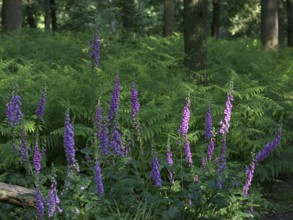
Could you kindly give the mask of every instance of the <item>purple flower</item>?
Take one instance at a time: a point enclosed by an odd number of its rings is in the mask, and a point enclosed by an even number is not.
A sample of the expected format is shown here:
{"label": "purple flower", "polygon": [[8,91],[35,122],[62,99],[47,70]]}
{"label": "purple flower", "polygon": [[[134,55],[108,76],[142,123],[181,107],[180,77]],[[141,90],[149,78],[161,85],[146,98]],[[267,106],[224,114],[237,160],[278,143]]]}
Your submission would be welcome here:
{"label": "purple flower", "polygon": [[218,172],[219,176],[220,176],[226,165],[226,138],[224,135],[223,140],[223,144],[221,152],[218,158],[217,157]]}
{"label": "purple flower", "polygon": [[[57,204],[61,203],[60,202],[58,195],[57,196],[56,182],[54,181],[51,186],[51,189],[49,193],[49,203],[48,214],[49,218],[53,216],[56,208]],[[62,211],[61,209],[57,207],[59,212],[63,212]]]}
{"label": "purple flower", "polygon": [[101,196],[103,195],[104,191],[103,183],[102,182],[101,169],[100,165],[98,161],[96,161],[95,170],[95,179],[97,191],[98,195]]}
{"label": "purple flower", "polygon": [[45,106],[46,100],[46,91],[44,88],[42,94],[41,99],[38,106],[36,110],[36,113],[39,120],[42,120],[43,118]]}
{"label": "purple flower", "polygon": [[172,166],[173,162],[171,148],[169,144],[168,143],[167,150],[167,162],[170,168]]}
{"label": "purple flower", "polygon": [[282,132],[283,131],[278,131],[278,132],[274,140],[271,142],[267,144],[266,145],[265,147],[256,154],[256,160],[255,158],[256,163],[258,163],[262,161],[268,157],[269,155],[280,143]]}
{"label": "purple flower", "polygon": [[26,136],[24,128],[23,129],[21,133],[20,146],[19,145],[20,150],[21,162],[24,163],[27,159],[28,155],[26,143]]}
{"label": "purple flower", "polygon": [[40,173],[41,168],[41,164],[42,156],[39,150],[38,143],[36,143],[34,151],[34,155],[33,160],[34,167],[37,173]]}
{"label": "purple flower", "polygon": [[45,207],[44,206],[43,197],[42,199],[41,193],[39,188],[34,189],[36,190],[36,206],[38,215],[38,219],[41,220],[43,219]]}
{"label": "purple flower", "polygon": [[122,150],[123,144],[121,138],[120,132],[118,127],[116,124],[113,128],[111,136],[111,142],[110,144],[111,146],[117,154],[123,156],[123,148]]}
{"label": "purple flower", "polygon": [[74,144],[75,146],[74,137],[74,132],[72,124],[70,123],[70,119],[69,110],[67,110],[65,114],[64,134],[64,145],[66,158],[68,167],[72,170],[77,170],[78,172],[78,167],[77,162],[75,158],[75,151]]}
{"label": "purple flower", "polygon": [[131,95],[131,102],[132,110],[131,108],[132,112],[132,117],[134,125],[135,126],[137,118],[136,117],[140,109],[140,105],[138,101],[138,91],[136,89],[136,84],[134,83],[132,84]]}
{"label": "purple flower", "polygon": [[112,93],[112,97],[110,105],[110,109],[108,118],[109,122],[111,122],[115,120],[118,112],[119,104],[120,89],[120,85],[118,76],[117,76],[114,84],[114,88]]}
{"label": "purple flower", "polygon": [[186,158],[188,162],[190,167],[193,165],[192,157],[190,148],[190,144],[188,140],[186,138],[184,148],[185,150]]}
{"label": "purple flower", "polygon": [[226,109],[224,111],[224,116],[225,114],[224,121],[221,120],[220,123],[221,127],[220,129],[220,133],[223,135],[228,133],[229,132],[230,124],[231,114],[232,108],[232,104],[233,98],[232,93],[230,90],[227,94]]}
{"label": "purple flower", "polygon": [[248,169],[247,173],[247,177],[246,182],[243,189],[243,196],[245,196],[246,197],[248,193],[249,189],[250,188],[254,173],[255,165],[255,164],[256,163],[252,162],[249,169]]}
{"label": "purple flower", "polygon": [[201,160],[202,165],[205,173],[209,172],[208,171],[207,164],[207,159],[203,157]]}
{"label": "purple flower", "polygon": [[160,167],[158,159],[156,155],[153,155],[153,158],[151,164],[152,169],[151,174],[152,179],[155,183],[156,187],[160,188],[162,185],[162,183],[160,171]]}
{"label": "purple flower", "polygon": [[190,100],[188,97],[186,105],[185,104],[182,117],[182,121],[179,129],[178,132],[181,136],[186,137],[187,135],[189,123],[190,115]]}
{"label": "purple flower", "polygon": [[90,60],[92,64],[92,68],[94,68],[94,67],[98,68],[99,64],[100,54],[100,41],[98,33],[96,33],[93,38],[90,44],[91,48],[90,56]]}
{"label": "purple flower", "polygon": [[22,103],[21,102],[21,98],[17,93],[16,88],[11,98],[11,100],[6,106],[6,115],[11,128],[15,127],[16,126],[20,123],[22,117],[22,113],[20,107]]}
{"label": "purple flower", "polygon": [[211,112],[210,103],[208,106],[208,109],[206,113],[206,131],[205,136],[206,140],[210,140],[212,136],[212,121]]}
{"label": "purple flower", "polygon": [[94,122],[94,125],[97,130],[97,135],[99,138],[99,134],[100,136],[103,120],[102,113],[102,109],[100,105],[97,105],[96,110]]}
{"label": "purple flower", "polygon": [[211,162],[212,158],[215,146],[215,140],[213,137],[209,139],[208,150],[208,157]]}

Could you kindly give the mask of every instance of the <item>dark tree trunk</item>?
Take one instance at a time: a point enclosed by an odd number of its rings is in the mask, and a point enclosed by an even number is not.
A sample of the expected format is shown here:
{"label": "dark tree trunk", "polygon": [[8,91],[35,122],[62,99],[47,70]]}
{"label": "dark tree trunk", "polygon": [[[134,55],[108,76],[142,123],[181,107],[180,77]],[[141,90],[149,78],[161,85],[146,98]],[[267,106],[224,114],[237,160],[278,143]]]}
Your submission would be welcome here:
{"label": "dark tree trunk", "polygon": [[221,5],[220,0],[213,0],[213,7],[212,24],[211,33],[211,37],[218,38],[219,34],[220,26],[220,15]]}
{"label": "dark tree trunk", "polygon": [[208,5],[208,1],[204,0],[184,0],[184,14],[183,18],[184,28],[184,45],[185,57],[184,61],[186,67],[193,71],[202,70],[206,68],[207,51],[206,44],[207,17]]}
{"label": "dark tree trunk", "polygon": [[32,1],[31,0],[27,0],[27,3],[25,9],[26,18],[27,24],[28,24],[30,28],[36,28],[37,26],[37,24],[35,16],[35,9]]}
{"label": "dark tree trunk", "polygon": [[279,40],[278,19],[278,0],[261,0],[261,41],[264,47],[269,50],[277,50],[279,46],[278,44]]}
{"label": "dark tree trunk", "polygon": [[22,20],[22,0],[3,0],[2,11],[2,30],[5,32],[21,30]]}
{"label": "dark tree trunk", "polygon": [[166,37],[172,35],[174,31],[174,7],[173,0],[164,0],[164,25],[163,36]]}
{"label": "dark tree trunk", "polygon": [[289,47],[293,47],[293,0],[287,0],[287,4],[288,16],[288,33],[287,31],[288,45]]}
{"label": "dark tree trunk", "polygon": [[45,28],[46,30],[50,30],[51,23],[50,8],[50,0],[44,0],[44,5],[45,17],[44,22]]}
{"label": "dark tree trunk", "polygon": [[56,9],[56,5],[55,0],[50,0],[50,9],[51,15],[52,27],[52,31],[57,31],[57,22]]}

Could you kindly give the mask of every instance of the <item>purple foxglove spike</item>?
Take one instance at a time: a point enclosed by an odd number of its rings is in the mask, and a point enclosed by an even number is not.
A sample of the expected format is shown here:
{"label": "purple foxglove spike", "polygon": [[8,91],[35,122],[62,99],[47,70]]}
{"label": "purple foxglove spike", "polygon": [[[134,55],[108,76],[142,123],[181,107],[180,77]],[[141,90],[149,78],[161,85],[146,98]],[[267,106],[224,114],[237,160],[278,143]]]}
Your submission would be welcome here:
{"label": "purple foxglove spike", "polygon": [[38,215],[38,219],[41,220],[42,220],[44,216],[44,212],[45,208],[43,199],[41,195],[41,192],[39,188],[34,189],[36,190],[36,207]]}
{"label": "purple foxglove spike", "polygon": [[132,108],[131,109],[133,122],[135,127],[135,124],[137,120],[137,115],[140,109],[140,105],[138,101],[138,91],[136,89],[136,84],[134,83],[132,84],[131,95],[131,104]]}
{"label": "purple foxglove spike", "polygon": [[74,144],[75,146],[74,137],[74,132],[72,124],[70,123],[70,119],[69,110],[67,110],[65,114],[64,133],[64,145],[67,164],[71,171],[75,170],[78,171],[78,166],[77,162],[75,158],[75,151]]}
{"label": "purple foxglove spike", "polygon": [[24,128],[21,133],[20,145],[19,147],[20,149],[21,163],[24,163],[27,159],[28,155],[26,142],[26,138],[27,138],[25,133]]}
{"label": "purple foxglove spike", "polygon": [[211,162],[212,159],[215,146],[215,140],[213,137],[209,139],[208,150],[208,157]]}
{"label": "purple foxglove spike", "polygon": [[243,196],[246,197],[248,193],[249,189],[250,188],[254,173],[255,165],[255,164],[256,163],[252,162],[249,169],[247,173],[247,177],[246,182],[243,189]]}
{"label": "purple foxglove spike", "polygon": [[94,67],[98,68],[99,64],[100,54],[100,41],[98,33],[96,33],[93,38],[90,44],[91,48],[90,56],[90,60],[92,64],[92,68],[94,68]]}
{"label": "purple foxglove spike", "polygon": [[56,186],[56,182],[55,182],[53,183],[52,183],[50,192],[49,193],[49,201],[48,216],[50,219],[53,216],[55,211],[57,202],[56,199],[56,193],[57,191]]}
{"label": "purple foxglove spike", "polygon": [[97,134],[98,138],[101,132],[101,129],[103,121],[102,113],[102,109],[100,105],[97,105],[96,110],[95,116],[94,125],[97,130]]}
{"label": "purple foxglove spike", "polygon": [[43,118],[45,108],[46,98],[46,91],[44,88],[42,94],[41,99],[37,108],[36,111],[37,116],[39,120],[42,120]]}
{"label": "purple foxglove spike", "polygon": [[152,170],[151,175],[152,179],[154,182],[157,188],[158,186],[158,188],[162,187],[162,183],[160,171],[160,167],[158,159],[156,155],[153,155],[152,161],[151,164]]}
{"label": "purple foxglove spike", "polygon": [[111,137],[111,146],[115,152],[119,155],[124,156],[122,147],[123,146],[121,138],[120,132],[117,126],[118,125],[115,125],[112,132]]}
{"label": "purple foxglove spike", "polygon": [[112,97],[110,105],[110,109],[108,118],[109,122],[113,122],[116,118],[118,113],[119,104],[120,94],[120,85],[118,76],[117,76],[114,84],[114,88],[112,93]]}
{"label": "purple foxglove spike", "polygon": [[186,139],[184,147],[186,156],[186,158],[190,167],[193,165],[192,156],[190,148],[190,144],[188,140]]}
{"label": "purple foxglove spike", "polygon": [[178,131],[178,132],[181,136],[186,138],[188,130],[189,125],[190,113],[190,100],[188,97],[187,102],[186,104],[185,104],[182,116],[182,119],[180,127]]}
{"label": "purple foxglove spike", "polygon": [[168,143],[167,150],[167,162],[169,167],[171,167],[173,164],[172,154],[170,145]]}
{"label": "purple foxglove spike", "polygon": [[20,108],[22,104],[21,102],[21,98],[17,93],[16,88],[15,91],[14,91],[10,101],[6,106],[6,115],[11,128],[15,127],[16,126],[20,123],[22,117],[22,113]]}
{"label": "purple foxglove spike", "polygon": [[206,113],[206,129],[205,136],[206,140],[210,140],[212,137],[212,123],[211,110],[210,103],[208,106],[208,109]]}
{"label": "purple foxglove spike", "polygon": [[274,140],[271,142],[267,144],[266,145],[265,147],[256,154],[256,160],[255,158],[256,163],[258,163],[262,161],[267,158],[272,151],[279,145],[280,145],[281,138],[282,132],[283,131],[278,131],[278,132]]}
{"label": "purple foxglove spike", "polygon": [[226,165],[226,138],[224,135],[223,140],[223,144],[221,152],[218,158],[217,157],[218,173],[220,177],[221,175],[221,174],[224,169]]}
{"label": "purple foxglove spike", "polygon": [[99,196],[102,196],[104,192],[104,188],[102,180],[101,169],[100,165],[98,161],[96,161],[95,170],[95,180],[96,184],[97,192]]}
{"label": "purple foxglove spike", "polygon": [[38,143],[36,143],[34,151],[34,155],[33,160],[34,167],[37,173],[40,173],[41,168],[41,164],[42,156],[39,150]]}
{"label": "purple foxglove spike", "polygon": [[221,128],[220,129],[220,133],[223,135],[228,133],[229,131],[230,126],[230,122],[232,110],[232,104],[233,98],[232,93],[230,90],[227,94],[226,108],[225,108],[224,112],[225,118],[224,116],[224,121],[220,121]]}

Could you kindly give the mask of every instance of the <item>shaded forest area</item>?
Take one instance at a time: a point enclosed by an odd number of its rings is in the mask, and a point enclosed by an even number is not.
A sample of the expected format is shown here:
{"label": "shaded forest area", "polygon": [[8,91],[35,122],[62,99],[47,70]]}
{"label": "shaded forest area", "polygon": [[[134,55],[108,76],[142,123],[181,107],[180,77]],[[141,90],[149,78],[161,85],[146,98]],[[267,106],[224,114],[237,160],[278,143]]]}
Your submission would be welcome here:
{"label": "shaded forest area", "polygon": [[0,219],[291,219],[293,200],[292,190],[293,154],[293,0],[162,0],[83,0],[1,0],[0,61]]}

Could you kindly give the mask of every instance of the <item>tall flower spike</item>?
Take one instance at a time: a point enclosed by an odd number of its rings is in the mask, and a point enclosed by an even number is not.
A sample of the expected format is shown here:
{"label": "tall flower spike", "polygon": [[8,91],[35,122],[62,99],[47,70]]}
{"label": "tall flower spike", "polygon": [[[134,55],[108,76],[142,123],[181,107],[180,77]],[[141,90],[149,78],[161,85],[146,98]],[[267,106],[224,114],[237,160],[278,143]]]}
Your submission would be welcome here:
{"label": "tall flower spike", "polygon": [[212,159],[215,146],[215,140],[212,136],[212,138],[210,138],[208,146],[208,157],[211,162]]}
{"label": "tall flower spike", "polygon": [[119,103],[120,89],[120,85],[118,76],[117,76],[114,83],[114,88],[112,93],[112,97],[110,105],[110,109],[108,118],[109,122],[112,122],[115,118],[116,120],[117,112],[118,114]]}
{"label": "tall flower spike", "polygon": [[210,140],[212,136],[212,123],[211,110],[210,103],[208,106],[208,109],[206,113],[206,131],[205,136],[206,140]]}
{"label": "tall flower spike", "polygon": [[95,180],[96,184],[97,192],[99,196],[102,196],[104,192],[104,189],[102,180],[101,169],[100,165],[98,161],[96,161],[95,170]]}
{"label": "tall flower spike", "polygon": [[172,154],[171,149],[169,142],[169,141],[168,139],[167,150],[167,157],[168,171],[170,183],[174,184],[173,171],[172,172],[171,167],[173,164]]}
{"label": "tall flower spike", "polygon": [[152,169],[151,175],[152,179],[154,182],[156,186],[156,187],[160,188],[162,185],[162,183],[160,171],[160,167],[158,159],[156,155],[153,155],[153,158],[151,163]]}
{"label": "tall flower spike", "polygon": [[262,161],[267,158],[272,151],[279,145],[280,145],[281,135],[282,135],[282,131],[278,131],[278,132],[274,140],[271,142],[267,144],[266,145],[265,147],[256,154],[256,163],[258,163]]}
{"label": "tall flower spike", "polygon": [[11,128],[15,127],[16,126],[20,123],[22,117],[22,113],[20,108],[22,103],[21,102],[21,97],[17,94],[17,90],[15,89],[14,88],[13,94],[9,103],[7,103],[6,108],[6,115]]}
{"label": "tall flower spike", "polygon": [[39,104],[36,110],[36,113],[39,120],[42,120],[43,118],[45,106],[46,100],[46,91],[44,87],[42,94]]}
{"label": "tall flower spike", "polygon": [[34,189],[36,190],[36,207],[38,215],[38,219],[41,220],[42,220],[44,216],[44,212],[45,208],[43,199],[41,195],[41,192],[39,188]]}
{"label": "tall flower spike", "polygon": [[188,98],[186,105],[185,104],[182,117],[182,121],[179,129],[178,132],[181,136],[186,137],[187,135],[189,125],[190,113],[190,99]]}
{"label": "tall flower spike", "polygon": [[52,183],[50,192],[49,193],[49,202],[48,215],[50,219],[54,214],[56,207],[56,190],[57,192],[56,187],[56,183]]}
{"label": "tall flower spike", "polygon": [[78,166],[77,162],[75,158],[75,151],[74,144],[75,146],[74,137],[74,132],[72,124],[71,125],[70,120],[69,109],[68,109],[65,114],[64,134],[64,145],[67,164],[71,171],[75,170],[78,171]]}
{"label": "tall flower spike", "polygon": [[190,167],[193,165],[192,156],[190,148],[190,144],[188,140],[186,138],[184,148],[185,150],[186,158]]}
{"label": "tall flower spike", "polygon": [[94,124],[95,122],[95,127],[97,130],[97,137],[100,141],[100,145],[102,152],[103,155],[106,155],[108,152],[108,147],[109,143],[108,136],[108,129],[105,124],[104,126],[102,114],[102,109],[100,105],[98,105],[96,109],[95,117]]}
{"label": "tall flower spike", "polygon": [[221,127],[220,129],[220,133],[223,135],[228,133],[229,132],[230,124],[231,115],[232,109],[232,102],[233,100],[232,91],[229,91],[227,94],[226,108],[225,108],[224,112],[225,118],[224,116],[224,121],[221,120],[220,123]]}
{"label": "tall flower spike", "polygon": [[40,173],[41,167],[41,162],[42,156],[39,150],[38,143],[38,141],[35,146],[34,153],[33,162],[35,170],[38,173]]}
{"label": "tall flower spike", "polygon": [[23,129],[21,133],[20,144],[19,146],[20,150],[21,162],[24,163],[27,159],[28,155],[26,141],[26,136],[24,128]]}
{"label": "tall flower spike", "polygon": [[103,120],[102,113],[102,109],[99,103],[96,108],[94,123],[94,125],[97,131],[97,136],[100,136],[102,126]]}
{"label": "tall flower spike", "polygon": [[250,188],[254,173],[255,165],[255,164],[253,161],[250,166],[250,169],[249,167],[247,171],[246,169],[247,175],[247,177],[246,182],[243,189],[243,196],[247,196],[249,189]]}
{"label": "tall flower spike", "polygon": [[91,48],[90,56],[90,60],[92,64],[92,68],[94,68],[94,67],[98,68],[99,64],[100,54],[100,41],[98,33],[96,33],[93,38],[90,44]]}
{"label": "tall flower spike", "polygon": [[137,115],[140,109],[140,105],[138,101],[138,91],[136,89],[136,85],[133,81],[131,92],[131,96],[132,116],[134,127],[136,127],[137,119]]}

